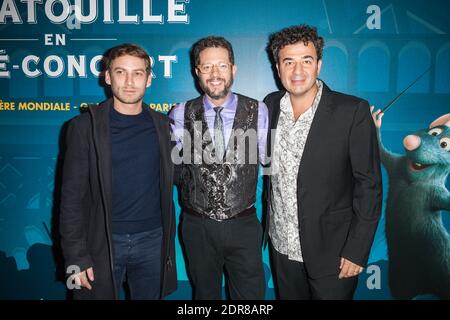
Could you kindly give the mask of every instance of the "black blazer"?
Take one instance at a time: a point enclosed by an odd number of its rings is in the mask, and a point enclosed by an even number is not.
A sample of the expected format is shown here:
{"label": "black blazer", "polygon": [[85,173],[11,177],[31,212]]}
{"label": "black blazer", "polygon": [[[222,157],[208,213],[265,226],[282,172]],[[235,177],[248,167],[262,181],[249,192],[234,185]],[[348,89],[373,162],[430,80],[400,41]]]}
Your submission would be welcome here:
{"label": "black blazer", "polygon": [[[332,91],[324,84],[321,98],[308,135],[297,178],[297,193],[299,228],[302,253],[306,269],[312,278],[316,278],[339,273],[340,258],[343,257],[361,266],[366,265],[381,212],[382,196],[382,187],[378,143],[376,131],[370,112],[368,102],[359,98]],[[270,129],[276,129],[280,111],[280,101],[286,91],[270,93],[264,100],[269,110]],[[271,178],[269,174],[264,180],[264,210],[265,242],[270,222],[269,208],[270,202]],[[268,148],[269,158],[273,153],[270,131],[268,137]]]}
{"label": "black blazer", "polygon": [[[118,298],[113,271],[113,254],[111,228],[112,182],[111,141],[109,121],[110,110],[113,106],[113,99],[109,100],[97,106],[90,106],[89,111],[74,118],[69,124],[66,137],[66,150],[64,159],[60,222],[61,243],[66,267],[76,264],[82,271],[93,266],[95,279],[91,291],[86,289],[74,290],[74,297],[81,299],[113,299]],[[175,236],[175,214],[172,196],[172,188],[174,171],[170,155],[172,144],[170,137],[169,119],[164,115],[150,109],[146,106],[153,120],[159,140],[161,160],[160,165],[160,176],[161,204],[163,232],[161,296],[165,296],[176,289],[176,274],[174,240]]]}

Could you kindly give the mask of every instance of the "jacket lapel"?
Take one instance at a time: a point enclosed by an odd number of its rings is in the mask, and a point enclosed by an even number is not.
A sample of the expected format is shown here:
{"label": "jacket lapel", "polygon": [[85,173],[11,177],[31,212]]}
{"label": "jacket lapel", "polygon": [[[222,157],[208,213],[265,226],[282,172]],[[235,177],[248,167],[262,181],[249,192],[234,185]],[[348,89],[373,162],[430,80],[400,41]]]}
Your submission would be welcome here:
{"label": "jacket lapel", "polygon": [[113,106],[113,99],[109,99],[98,106],[94,106],[91,112],[94,118],[93,125],[94,136],[96,147],[98,154],[98,166],[101,183],[101,188],[103,188],[104,192],[106,211],[110,219],[112,203],[112,164],[111,145],[110,122],[110,110]]}
{"label": "jacket lapel", "polygon": [[[171,179],[169,172],[165,172],[168,167],[167,163],[171,163],[171,159],[169,158],[170,152],[170,144],[167,143],[171,140],[169,135],[170,131],[169,122],[167,121],[162,121],[161,116],[156,111],[152,110],[146,105],[143,105],[149,112],[153,120],[153,123],[156,129],[159,144],[161,161],[160,165],[161,177],[161,187],[168,184],[167,183],[163,183],[163,179]],[[162,187],[160,192],[166,192]]]}
{"label": "jacket lapel", "polygon": [[323,83],[322,95],[317,109],[312,122],[310,130],[308,134],[299,169],[299,178],[304,175],[302,173],[304,169],[308,167],[311,162],[312,165],[315,161],[314,158],[314,154],[316,149],[321,147],[321,142],[324,138],[323,133],[325,128],[327,128],[332,120],[333,106],[333,102],[331,90]]}
{"label": "jacket lapel", "polygon": [[169,121],[162,121],[165,120],[162,115],[155,111],[150,109],[146,104],[144,106],[150,114],[157,133],[160,151],[160,183],[162,219],[163,223],[164,234],[168,236],[171,223],[172,186],[173,176],[174,173],[172,168],[171,151],[171,145]]}
{"label": "jacket lapel", "polygon": [[[280,102],[283,96],[285,95],[285,91],[280,91],[276,97],[274,99],[273,103],[270,103],[270,106],[268,105],[269,127],[271,129],[276,129],[277,127],[278,122],[280,113]],[[272,132],[268,132],[267,143],[267,147],[268,145],[270,149],[270,153],[269,156],[271,157],[273,156],[274,146],[274,141],[272,141],[272,138],[275,138],[275,135],[272,136]]]}

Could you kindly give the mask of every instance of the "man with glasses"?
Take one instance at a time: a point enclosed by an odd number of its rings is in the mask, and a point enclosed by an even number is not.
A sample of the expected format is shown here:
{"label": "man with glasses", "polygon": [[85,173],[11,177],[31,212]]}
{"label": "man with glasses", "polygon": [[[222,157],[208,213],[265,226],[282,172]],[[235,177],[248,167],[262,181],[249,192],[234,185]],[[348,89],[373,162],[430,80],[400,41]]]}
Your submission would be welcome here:
{"label": "man with glasses", "polygon": [[221,299],[223,271],[227,274],[229,294],[231,299],[264,299],[265,283],[261,252],[262,229],[255,210],[256,191],[258,172],[258,160],[262,163],[265,150],[268,120],[267,108],[263,103],[230,91],[237,68],[234,62],[234,56],[231,44],[222,37],[209,36],[195,43],[192,50],[193,62],[199,85],[204,95],[174,107],[170,116],[174,120],[172,128],[179,148],[183,153],[183,160],[180,166],[179,187],[182,212],[181,234],[186,256],[188,273],[193,287],[193,298],[198,299]]}

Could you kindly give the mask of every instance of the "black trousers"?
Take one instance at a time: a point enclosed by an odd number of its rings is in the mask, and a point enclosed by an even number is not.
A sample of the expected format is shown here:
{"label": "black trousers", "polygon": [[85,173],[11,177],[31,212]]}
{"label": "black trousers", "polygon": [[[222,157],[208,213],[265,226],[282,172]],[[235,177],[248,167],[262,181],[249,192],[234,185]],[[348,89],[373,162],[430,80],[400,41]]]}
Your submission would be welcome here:
{"label": "black trousers", "polygon": [[222,279],[224,271],[227,278],[230,298],[235,300],[242,299],[263,300],[265,295],[265,281],[261,247],[262,233],[262,227],[256,215],[246,216],[220,222],[204,217],[193,216],[188,213],[184,213],[181,228],[182,241],[184,245],[187,268],[193,289],[193,299],[199,299],[218,300],[222,299]]}
{"label": "black trousers", "polygon": [[358,277],[345,278],[341,279],[338,278],[339,270],[337,265],[336,274],[315,279],[311,278],[308,274],[305,264],[297,261],[289,260],[287,256],[280,253],[270,244],[270,248],[271,266],[277,299],[288,300],[352,300],[357,286]]}

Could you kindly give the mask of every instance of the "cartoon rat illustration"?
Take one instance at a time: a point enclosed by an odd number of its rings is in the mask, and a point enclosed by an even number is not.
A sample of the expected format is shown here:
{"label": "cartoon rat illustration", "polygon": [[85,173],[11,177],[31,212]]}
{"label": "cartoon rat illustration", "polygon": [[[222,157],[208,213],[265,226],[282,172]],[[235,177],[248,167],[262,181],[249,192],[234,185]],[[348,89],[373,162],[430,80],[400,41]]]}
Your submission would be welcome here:
{"label": "cartoon rat illustration", "polygon": [[450,238],[442,222],[441,211],[450,210],[450,192],[446,188],[445,184],[450,171],[450,114],[443,115],[431,123],[428,129],[419,130],[412,134],[405,137],[403,143],[406,155],[393,154],[382,145],[380,131],[382,114],[380,110],[372,114],[378,132],[381,160],[388,173],[389,185],[387,201],[385,212],[385,230],[388,249],[389,265],[389,285],[393,296],[397,299],[411,299],[419,295],[428,294],[434,295],[441,299],[450,299]]}

